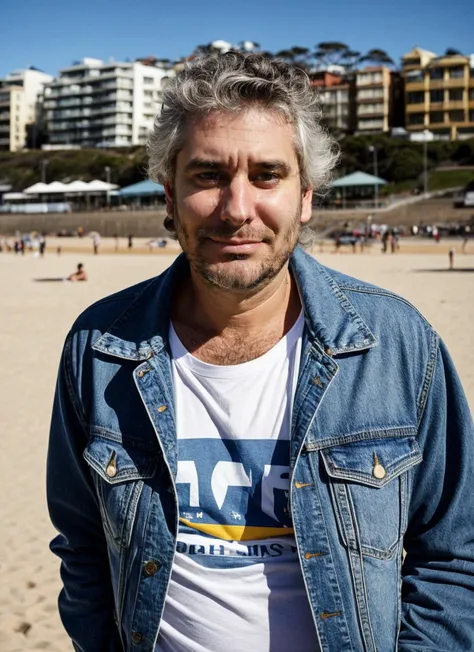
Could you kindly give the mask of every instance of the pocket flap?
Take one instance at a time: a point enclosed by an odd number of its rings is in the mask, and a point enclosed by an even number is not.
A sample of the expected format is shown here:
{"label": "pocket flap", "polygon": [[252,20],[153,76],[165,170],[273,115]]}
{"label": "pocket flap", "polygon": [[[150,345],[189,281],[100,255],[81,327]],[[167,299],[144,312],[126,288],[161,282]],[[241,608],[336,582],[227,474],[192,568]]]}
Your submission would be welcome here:
{"label": "pocket flap", "polygon": [[124,481],[144,479],[152,477],[155,473],[158,460],[158,454],[131,447],[125,447],[121,444],[98,436],[94,436],[85,450],[83,456],[87,463],[109,484],[116,484]]}
{"label": "pocket flap", "polygon": [[369,439],[350,443],[320,450],[327,473],[334,478],[372,486],[378,488],[382,487],[409,468],[419,463],[422,459],[422,455],[414,435],[401,437]]}

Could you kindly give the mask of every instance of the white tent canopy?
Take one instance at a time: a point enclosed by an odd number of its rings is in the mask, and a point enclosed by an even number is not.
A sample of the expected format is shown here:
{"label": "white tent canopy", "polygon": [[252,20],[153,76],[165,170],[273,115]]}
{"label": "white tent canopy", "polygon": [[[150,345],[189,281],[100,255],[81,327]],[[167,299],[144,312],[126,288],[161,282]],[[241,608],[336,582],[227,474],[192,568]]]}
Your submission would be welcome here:
{"label": "white tent canopy", "polygon": [[94,180],[88,183],[89,191],[94,192],[105,192],[117,189],[119,186],[109,183],[107,183],[101,180]]}
{"label": "white tent canopy", "polygon": [[47,184],[40,182],[35,184],[34,184],[23,191],[24,193],[29,195],[40,194],[45,193],[48,187],[48,184]]}
{"label": "white tent canopy", "polygon": [[67,187],[66,193],[84,193],[89,191],[89,185],[88,183],[81,180],[76,180],[66,185],[68,186]]}
{"label": "white tent canopy", "polygon": [[118,188],[118,186],[114,184],[110,184],[100,180],[94,180],[90,182],[86,182],[79,180],[75,180],[70,183],[66,184],[56,181],[49,184],[41,183],[37,183],[24,190],[23,192],[28,195],[68,194],[104,193],[108,192]]}
{"label": "white tent canopy", "polygon": [[67,191],[68,185],[57,181],[55,181],[47,185],[47,189],[44,191],[46,194],[55,193],[64,193]]}

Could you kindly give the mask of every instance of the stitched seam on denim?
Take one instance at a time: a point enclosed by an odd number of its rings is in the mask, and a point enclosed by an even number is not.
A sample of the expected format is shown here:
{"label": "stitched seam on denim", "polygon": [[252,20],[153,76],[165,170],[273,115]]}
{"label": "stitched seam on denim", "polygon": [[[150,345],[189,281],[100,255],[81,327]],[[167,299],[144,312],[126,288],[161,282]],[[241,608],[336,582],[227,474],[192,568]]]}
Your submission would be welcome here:
{"label": "stitched seam on denim", "polygon": [[419,428],[423,415],[432,381],[434,376],[439,348],[440,339],[437,333],[433,331],[430,343],[430,353],[423,381],[417,402],[417,429]]}
{"label": "stitched seam on denim", "polygon": [[120,444],[129,443],[134,447],[145,452],[153,452],[158,454],[159,450],[158,446],[153,444],[149,444],[128,435],[124,438],[122,433],[113,431],[102,426],[90,426],[90,432],[91,436],[97,436],[111,442]]}
{"label": "stitched seam on denim", "polygon": [[64,374],[67,391],[80,425],[84,432],[86,439],[88,439],[88,429],[86,416],[81,402],[76,393],[72,379],[72,362],[71,358],[72,336],[71,330],[66,339],[64,350],[64,356],[63,360],[64,366]]}
{"label": "stitched seam on denim", "polygon": [[334,467],[329,461],[327,467],[329,471],[329,474],[338,479],[348,480],[352,480],[359,483],[376,488],[382,488],[391,481],[423,459],[421,455],[418,451],[414,451],[406,456],[406,463],[400,465],[394,468],[391,473],[387,473],[387,477],[382,480],[372,480],[371,476],[367,473],[363,473],[356,471],[346,471],[338,467]]}
{"label": "stitched seam on denim", "polygon": [[[364,567],[363,562],[362,549],[349,555],[350,558],[357,553],[359,564],[361,587],[363,595],[363,605],[357,602],[357,611],[359,618],[361,629],[362,630],[365,644],[371,644],[374,651],[375,649],[375,644],[372,626],[370,619],[370,612],[368,607],[367,592],[365,581]],[[347,498],[349,510],[351,515],[352,526],[354,529],[354,536],[356,540],[361,545],[360,533],[351,494],[345,486],[345,494]],[[354,571],[354,567],[351,562],[354,581],[356,584],[356,577]],[[371,640],[367,642],[367,634],[369,634]]]}
{"label": "stitched seam on denim", "polygon": [[394,427],[390,429],[376,429],[360,431],[346,435],[333,436],[317,442],[313,442],[309,444],[305,444],[305,451],[310,452],[332,447],[338,445],[342,445],[375,439],[400,438],[414,436],[417,434],[417,428],[414,424],[413,426],[404,426]]}
{"label": "stitched seam on denim", "polygon": [[422,319],[429,328],[432,329],[431,325],[421,312],[411,303],[407,300],[401,296],[391,292],[382,288],[373,288],[362,286],[341,285],[340,288],[346,291],[350,291],[364,294],[377,295],[386,297],[391,298],[405,304],[416,312]]}
{"label": "stitched seam on denim", "polygon": [[[334,561],[334,554],[331,548],[332,544],[332,539],[329,533],[324,512],[322,509],[322,504],[321,494],[319,490],[320,483],[319,479],[319,475],[313,466],[312,462],[308,461],[311,477],[313,478],[315,490],[318,492],[318,500],[321,511],[322,510],[321,519],[323,524],[325,539],[327,543],[329,551],[329,554],[333,568],[333,573],[337,588],[338,595],[342,596],[343,592],[342,592]],[[350,631],[347,620],[345,609],[343,609],[342,612],[349,643],[352,651],[355,652],[352,643],[350,636]],[[315,622],[316,629],[318,630],[318,639],[325,638],[323,633],[321,634]],[[334,509],[338,501],[329,499]],[[337,527],[337,515],[335,515],[336,525]],[[303,573],[302,564],[300,559],[300,565]],[[292,484],[290,491],[295,488]],[[330,484],[330,492],[332,488]],[[295,529],[295,537],[297,533]]]}
{"label": "stitched seam on denim", "polygon": [[365,331],[365,336],[370,335],[374,337],[371,331],[343,291],[343,286],[338,284],[336,280],[329,274],[325,267],[321,266],[321,272],[325,277],[335,295],[339,300],[341,305],[348,314],[354,319],[355,323]]}

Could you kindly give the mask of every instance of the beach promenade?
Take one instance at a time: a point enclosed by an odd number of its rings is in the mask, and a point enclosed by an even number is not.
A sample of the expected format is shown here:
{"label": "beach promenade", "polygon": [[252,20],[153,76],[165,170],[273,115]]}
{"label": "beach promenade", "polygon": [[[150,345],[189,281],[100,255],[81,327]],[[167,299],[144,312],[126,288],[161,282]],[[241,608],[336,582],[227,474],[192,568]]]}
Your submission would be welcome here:
{"label": "beach promenade", "polygon": [[[1,408],[0,473],[1,493],[0,512],[0,652],[26,652],[30,650],[65,652],[73,649],[60,625],[56,603],[60,585],[57,559],[49,552],[48,543],[55,533],[48,517],[45,498],[45,465],[49,422],[57,368],[64,338],[77,315],[91,303],[110,293],[156,275],[172,262],[174,255],[169,249],[148,251],[146,240],[135,241],[133,253],[126,253],[126,239],[119,241],[119,254],[114,253],[114,239],[102,241],[99,255],[93,256],[91,240],[63,239],[61,256],[56,253],[57,241],[49,239],[45,258],[7,253],[0,254],[0,322],[1,326],[0,351],[1,367],[0,384]],[[324,264],[394,291],[411,301],[435,327],[448,345],[464,385],[472,409],[474,405],[474,241],[465,255],[461,254],[460,243],[456,243],[455,270],[449,272],[447,252],[453,245],[442,241],[439,246],[424,241],[402,245],[402,253],[381,255],[379,244],[365,254],[351,254],[350,248],[339,254],[330,253],[334,246],[328,242],[322,254],[315,248],[315,255]],[[84,283],[52,282],[34,282],[35,278],[65,277],[76,269],[78,261],[83,263],[90,279]]]}

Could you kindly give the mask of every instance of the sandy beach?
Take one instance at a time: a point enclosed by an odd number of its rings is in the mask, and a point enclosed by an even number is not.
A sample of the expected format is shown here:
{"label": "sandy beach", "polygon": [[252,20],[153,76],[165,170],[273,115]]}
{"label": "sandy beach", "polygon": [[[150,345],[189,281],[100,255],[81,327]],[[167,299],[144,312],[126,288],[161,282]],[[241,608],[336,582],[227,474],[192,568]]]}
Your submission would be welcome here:
{"label": "sandy beach", "polygon": [[[56,254],[56,241],[48,240],[48,249],[44,258],[28,255],[0,254],[0,322],[1,326],[0,353],[2,368],[0,383],[2,434],[0,440],[0,477],[2,498],[0,505],[0,652],[24,652],[28,650],[47,650],[61,652],[73,649],[60,624],[56,603],[60,585],[57,559],[49,552],[48,543],[55,533],[48,517],[45,496],[45,467],[49,422],[57,367],[64,338],[76,316],[92,302],[119,289],[156,275],[172,262],[174,255],[169,249],[148,253],[145,240],[137,242],[134,251],[143,253],[126,253],[126,240],[121,240],[119,255],[113,255],[114,240],[103,241],[100,255],[93,256],[90,240],[80,243],[63,239],[61,256]],[[412,302],[434,326],[446,342],[462,379],[471,407],[474,403],[474,358],[473,335],[474,313],[474,243],[470,243],[469,253],[463,255],[458,242],[454,271],[448,271],[447,252],[451,245],[447,242],[437,249],[433,244],[420,247],[407,245],[400,254],[381,254],[379,245],[364,254],[330,253],[332,246],[328,244],[323,253],[314,253],[320,261],[329,266],[397,292]],[[83,263],[89,275],[87,283],[35,282],[36,278],[63,277],[74,271],[78,261]]]}

